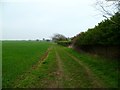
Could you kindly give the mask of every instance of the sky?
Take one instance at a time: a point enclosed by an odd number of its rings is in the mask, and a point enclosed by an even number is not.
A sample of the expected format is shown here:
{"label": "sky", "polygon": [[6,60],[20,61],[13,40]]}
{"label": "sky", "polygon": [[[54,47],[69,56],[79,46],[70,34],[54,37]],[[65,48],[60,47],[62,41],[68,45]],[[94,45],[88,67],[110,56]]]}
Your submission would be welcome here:
{"label": "sky", "polygon": [[62,34],[67,37],[72,37],[80,33],[81,32],[86,31],[89,29],[87,28],[92,28],[104,19],[102,16],[103,15],[99,15],[99,11],[96,10],[94,6],[94,4],[96,0],[1,0],[0,5],[0,26],[2,34],[2,39],[7,40],[23,40],[23,39],[27,40],[32,39],[30,40],[39,39],[43,40],[41,39],[45,38],[48,39],[52,37],[53,35],[57,33]]}

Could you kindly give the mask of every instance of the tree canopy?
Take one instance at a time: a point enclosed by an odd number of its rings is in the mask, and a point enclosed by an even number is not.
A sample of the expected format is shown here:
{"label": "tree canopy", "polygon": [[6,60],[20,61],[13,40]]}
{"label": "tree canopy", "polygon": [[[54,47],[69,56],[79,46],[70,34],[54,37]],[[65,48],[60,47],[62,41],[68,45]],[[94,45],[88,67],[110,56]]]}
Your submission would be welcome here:
{"label": "tree canopy", "polygon": [[106,19],[99,23],[98,24],[98,25],[91,29],[89,29],[85,32],[82,32],[78,35],[77,36],[75,40],[74,38],[75,42],[75,45],[79,46],[82,45],[97,45],[95,44],[100,45],[120,45],[120,13],[117,13],[109,19]]}
{"label": "tree canopy", "polygon": [[64,35],[60,34],[55,34],[52,38],[53,41],[55,42],[62,41],[66,40],[66,37]]}

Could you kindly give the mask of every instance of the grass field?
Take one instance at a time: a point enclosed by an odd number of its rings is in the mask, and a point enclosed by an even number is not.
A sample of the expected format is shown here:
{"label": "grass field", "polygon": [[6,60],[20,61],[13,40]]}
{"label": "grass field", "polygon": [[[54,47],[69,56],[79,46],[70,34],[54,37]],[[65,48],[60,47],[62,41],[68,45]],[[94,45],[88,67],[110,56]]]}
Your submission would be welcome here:
{"label": "grass field", "polygon": [[2,46],[3,51],[2,54],[3,60],[2,64],[3,68],[2,70],[3,74],[3,87],[10,87],[14,80],[16,79],[27,70],[39,61],[42,55],[44,55],[44,54],[50,45],[50,44],[45,42],[43,43],[38,42],[16,41],[5,41],[1,44],[3,44],[3,48]]}
{"label": "grass field", "polygon": [[22,41],[4,41],[3,44],[3,64],[2,62],[3,68],[3,88],[9,87],[16,88],[67,88],[117,88],[118,86],[118,65],[117,60],[110,60],[96,56],[92,56],[88,54],[83,53],[79,53],[70,48],[60,46],[56,44],[52,43],[42,42]]}

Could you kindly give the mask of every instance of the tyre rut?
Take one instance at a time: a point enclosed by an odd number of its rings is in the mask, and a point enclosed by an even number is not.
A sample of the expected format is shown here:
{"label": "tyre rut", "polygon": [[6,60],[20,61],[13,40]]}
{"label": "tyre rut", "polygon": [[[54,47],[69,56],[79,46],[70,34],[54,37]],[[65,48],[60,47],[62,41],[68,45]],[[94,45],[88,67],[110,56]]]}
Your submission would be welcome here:
{"label": "tyre rut", "polygon": [[63,71],[61,59],[57,51],[55,51],[56,55],[57,65],[58,63],[58,69],[57,73],[56,73],[58,77],[58,82],[57,80],[58,84],[58,88],[62,87],[63,85],[62,86],[63,78]]}
{"label": "tyre rut", "polygon": [[62,60],[61,56],[60,56],[58,48],[55,47],[54,50],[56,54],[56,58],[58,67],[57,74],[57,79],[58,87],[56,88],[67,88],[65,87],[69,86],[69,83],[65,83],[68,82],[72,79],[66,74],[65,73],[64,69],[65,69],[63,64],[64,62],[63,61],[65,60]]}
{"label": "tyre rut", "polygon": [[85,72],[89,79],[93,88],[100,88],[105,87],[102,85],[104,85],[102,81],[92,73],[92,71],[82,62],[76,57],[64,50],[63,50],[67,55],[80,64],[85,70]]}

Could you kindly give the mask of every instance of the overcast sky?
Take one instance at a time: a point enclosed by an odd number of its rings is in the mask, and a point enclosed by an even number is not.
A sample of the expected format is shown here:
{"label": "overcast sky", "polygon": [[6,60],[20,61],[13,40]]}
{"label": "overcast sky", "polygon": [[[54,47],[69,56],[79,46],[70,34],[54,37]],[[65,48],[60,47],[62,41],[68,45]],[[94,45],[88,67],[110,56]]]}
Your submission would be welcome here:
{"label": "overcast sky", "polygon": [[104,19],[101,15],[98,15],[99,13],[95,8],[93,4],[94,4],[96,0],[2,0],[0,4],[0,22],[1,20],[0,24],[2,25],[2,38],[5,39],[36,39],[49,38],[54,35],[52,34],[59,33],[64,35],[67,37],[72,37],[79,33],[83,31],[85,31],[89,28],[92,28]]}

